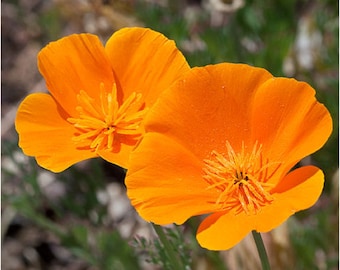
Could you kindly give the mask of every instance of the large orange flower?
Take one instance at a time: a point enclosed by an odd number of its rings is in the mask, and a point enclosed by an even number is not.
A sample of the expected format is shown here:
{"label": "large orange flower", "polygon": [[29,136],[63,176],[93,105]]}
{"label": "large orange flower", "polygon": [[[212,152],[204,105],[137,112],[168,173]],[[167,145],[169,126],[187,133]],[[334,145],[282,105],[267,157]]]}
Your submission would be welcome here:
{"label": "large orange flower", "polygon": [[160,33],[144,28],[124,28],[113,34],[104,47],[97,36],[89,34],[75,34],[51,43],[41,50],[38,56],[38,67],[46,81],[48,89],[51,94],[38,93],[29,95],[21,104],[18,110],[16,121],[16,128],[19,134],[19,145],[27,155],[36,157],[37,162],[43,167],[55,172],[61,171],[82,160],[98,156],[123,167],[127,167],[129,153],[140,137],[144,130],[141,124],[146,112],[158,97],[159,93],[169,86],[185,72],[190,69],[184,57],[176,47],[174,42],[169,40]]}
{"label": "large orange flower", "polygon": [[315,203],[323,189],[324,176],[321,170],[313,166],[306,166],[290,171],[294,166],[304,157],[321,148],[330,135],[332,128],[332,120],[326,108],[315,99],[315,92],[308,84],[291,79],[274,77],[265,70],[242,64],[232,64],[225,63],[192,69],[185,77],[163,93],[146,118],[145,126],[146,132],[141,142],[131,155],[131,166],[128,171],[126,181],[129,197],[140,215],[146,220],[162,225],[172,223],[181,224],[191,217],[197,215],[208,214],[198,228],[197,239],[202,246],[214,250],[230,249],[252,230],[267,232],[280,224],[297,211],[308,208]]}

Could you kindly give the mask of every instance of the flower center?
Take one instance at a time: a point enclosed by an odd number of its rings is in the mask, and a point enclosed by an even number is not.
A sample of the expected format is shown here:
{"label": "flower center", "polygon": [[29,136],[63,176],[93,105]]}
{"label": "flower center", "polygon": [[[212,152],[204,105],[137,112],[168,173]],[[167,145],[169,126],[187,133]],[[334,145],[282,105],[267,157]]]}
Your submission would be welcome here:
{"label": "flower center", "polygon": [[264,161],[262,155],[262,145],[255,144],[251,151],[246,151],[246,148],[242,142],[242,150],[237,154],[227,140],[226,144],[227,150],[227,155],[223,155],[213,150],[210,158],[204,160],[205,166],[203,170],[204,174],[203,178],[209,183],[209,189],[216,188],[220,193],[215,203],[223,210],[228,210],[235,209],[237,214],[243,211],[248,215],[257,213],[263,206],[272,202],[274,197],[270,194],[270,189],[274,186],[267,182],[274,174],[280,166],[281,162],[270,162],[267,160]]}
{"label": "flower center", "polygon": [[113,84],[112,91],[108,93],[105,89],[103,82],[100,85],[100,104],[94,99],[89,96],[85,91],[81,91],[77,96],[78,102],[76,109],[79,114],[78,118],[68,118],[67,120],[79,130],[79,134],[75,135],[72,140],[86,147],[87,146],[96,151],[103,149],[107,149],[113,151],[118,151],[114,148],[119,148],[119,144],[117,145],[120,136],[130,136],[134,138],[140,135],[139,127],[147,110],[146,108],[142,109],[141,94],[133,92],[124,102],[120,107],[117,100],[117,87],[115,83]]}

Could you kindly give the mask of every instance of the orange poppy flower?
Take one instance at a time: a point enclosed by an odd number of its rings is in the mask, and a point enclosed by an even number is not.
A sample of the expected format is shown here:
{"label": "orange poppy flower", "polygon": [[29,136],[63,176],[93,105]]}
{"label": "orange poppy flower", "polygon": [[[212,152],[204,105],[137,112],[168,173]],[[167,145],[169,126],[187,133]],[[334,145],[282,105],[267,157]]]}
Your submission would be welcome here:
{"label": "orange poppy flower", "polygon": [[89,34],[75,34],[51,43],[41,50],[38,56],[38,66],[47,83],[47,87],[51,95],[43,93],[31,94],[22,102],[18,110],[16,120],[16,129],[19,134],[19,145],[27,155],[36,157],[38,164],[45,168],[55,172],[59,172],[80,161],[99,156],[108,161],[127,168],[129,153],[145,130],[141,124],[146,112],[155,101],[160,93],[190,68],[184,57],[176,47],[174,42],[169,40],[161,34],[147,28],[123,28],[114,33],[104,47],[97,36]]}
{"label": "orange poppy flower", "polygon": [[332,128],[332,120],[326,108],[315,99],[315,92],[308,84],[291,79],[274,77],[264,69],[256,68],[243,64],[232,64],[225,63],[193,69],[166,91],[151,110],[145,120],[146,133],[138,146],[131,154],[131,166],[128,170],[126,181],[129,198],[141,216],[146,220],[162,225],[172,223],[181,224],[191,217],[198,215],[208,215],[198,227],[197,238],[201,246],[213,250],[222,250],[231,248],[251,231],[267,232],[279,225],[295,212],[312,206],[317,200],[323,189],[324,176],[321,170],[313,166],[307,166],[291,170],[301,159],[322,147],[330,135]]}

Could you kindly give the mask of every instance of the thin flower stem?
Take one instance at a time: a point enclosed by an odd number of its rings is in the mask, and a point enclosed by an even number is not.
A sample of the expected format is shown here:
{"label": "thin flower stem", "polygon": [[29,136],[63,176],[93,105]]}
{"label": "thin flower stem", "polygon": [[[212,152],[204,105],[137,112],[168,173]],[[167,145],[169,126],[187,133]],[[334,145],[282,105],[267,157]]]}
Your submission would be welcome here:
{"label": "thin flower stem", "polygon": [[270,266],[268,258],[264,244],[262,239],[261,234],[255,231],[252,231],[252,234],[255,241],[258,252],[260,257],[262,268],[262,270],[270,270]]}
{"label": "thin flower stem", "polygon": [[172,244],[167,237],[163,230],[161,226],[157,225],[152,223],[153,227],[157,234],[166,252],[168,258],[171,265],[172,269],[177,269],[181,270],[182,269],[184,270],[185,268],[182,263],[182,261],[178,257]]}

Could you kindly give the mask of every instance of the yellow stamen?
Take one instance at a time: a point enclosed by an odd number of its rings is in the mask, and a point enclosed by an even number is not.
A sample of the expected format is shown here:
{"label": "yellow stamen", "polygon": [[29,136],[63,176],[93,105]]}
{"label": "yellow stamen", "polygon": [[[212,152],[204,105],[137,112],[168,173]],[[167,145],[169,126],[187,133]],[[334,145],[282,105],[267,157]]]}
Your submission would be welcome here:
{"label": "yellow stamen", "polygon": [[267,160],[263,163],[262,152],[262,147],[257,141],[249,152],[242,141],[241,151],[236,153],[228,141],[226,142],[227,154],[223,155],[213,150],[210,157],[204,160],[205,164],[203,177],[209,184],[208,189],[217,189],[220,193],[216,200],[215,204],[223,210],[230,210],[234,209],[238,214],[243,211],[248,215],[257,213],[264,205],[269,204],[273,201],[273,197],[270,193],[270,189],[273,187],[268,181],[282,164],[279,162],[270,162]]}
{"label": "yellow stamen", "polygon": [[117,135],[132,136],[139,136],[140,134],[139,127],[148,109],[143,108],[142,97],[140,93],[133,92],[120,106],[117,99],[117,87],[115,83],[113,84],[111,92],[107,92],[103,83],[101,83],[100,86],[99,102],[92,98],[84,91],[80,91],[77,97],[78,101],[78,105],[76,108],[79,116],[66,119],[77,128],[79,132],[73,138],[73,142],[82,143],[87,142],[88,147],[96,151],[103,149],[107,149],[112,150],[114,146],[114,142],[117,136]]}

